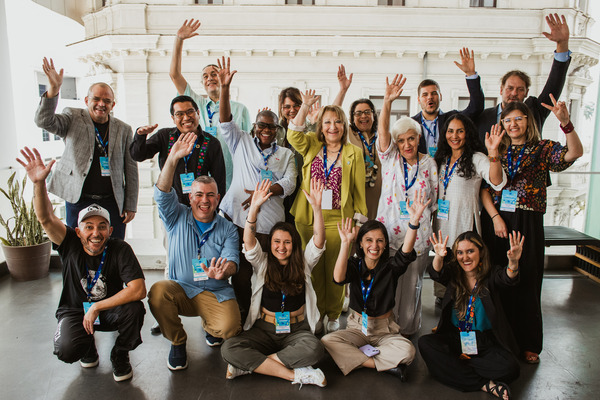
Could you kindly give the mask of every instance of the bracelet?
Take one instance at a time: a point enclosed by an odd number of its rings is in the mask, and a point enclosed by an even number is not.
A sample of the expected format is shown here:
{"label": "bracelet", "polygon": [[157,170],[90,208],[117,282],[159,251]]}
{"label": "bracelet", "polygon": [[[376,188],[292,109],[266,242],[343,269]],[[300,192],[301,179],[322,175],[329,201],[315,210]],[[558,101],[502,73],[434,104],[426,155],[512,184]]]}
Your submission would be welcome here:
{"label": "bracelet", "polygon": [[562,130],[565,134],[571,133],[574,129],[574,127],[571,121],[569,121],[569,123],[565,126],[563,127],[561,124],[560,126]]}
{"label": "bracelet", "polygon": [[489,161],[492,162],[498,162],[502,159],[498,156],[488,156]]}
{"label": "bracelet", "polygon": [[517,273],[519,270],[519,268],[513,269],[515,270],[511,269],[508,265],[507,268],[507,270],[511,272],[512,273]]}
{"label": "bracelet", "polygon": [[258,221],[257,220],[253,221],[248,221],[248,219],[246,216],[246,222],[250,224],[254,224]]}
{"label": "bracelet", "polygon": [[414,225],[412,225],[409,221],[408,223],[408,227],[413,230],[415,230],[419,229],[420,225],[420,221],[416,226]]}
{"label": "bracelet", "polygon": [[495,214],[492,218],[491,216],[492,221],[495,217],[499,216],[499,213]]}

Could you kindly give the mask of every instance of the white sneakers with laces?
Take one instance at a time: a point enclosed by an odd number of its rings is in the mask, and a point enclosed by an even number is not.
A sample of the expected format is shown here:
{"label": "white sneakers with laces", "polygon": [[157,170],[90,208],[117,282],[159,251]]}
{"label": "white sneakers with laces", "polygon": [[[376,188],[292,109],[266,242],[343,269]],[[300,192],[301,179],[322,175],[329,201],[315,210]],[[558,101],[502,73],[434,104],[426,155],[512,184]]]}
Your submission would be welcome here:
{"label": "white sneakers with laces", "polygon": [[320,387],[324,387],[327,383],[324,373],[319,369],[315,369],[310,366],[294,369],[294,380],[291,384],[300,384],[300,389],[303,384],[309,384],[316,385]]}

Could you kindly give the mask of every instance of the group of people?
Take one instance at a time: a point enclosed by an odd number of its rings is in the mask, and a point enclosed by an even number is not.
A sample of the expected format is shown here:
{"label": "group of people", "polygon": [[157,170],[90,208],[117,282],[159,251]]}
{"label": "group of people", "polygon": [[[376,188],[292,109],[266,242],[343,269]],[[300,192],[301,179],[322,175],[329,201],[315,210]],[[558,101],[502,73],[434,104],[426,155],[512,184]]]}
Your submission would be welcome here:
{"label": "group of people", "polygon": [[[35,187],[34,205],[38,218],[62,258],[64,290],[59,303],[55,353],[63,362],[79,361],[84,368],[99,365],[92,333],[96,330],[119,330],[111,356],[115,381],[127,380],[133,375],[127,354],[141,343],[140,332],[145,311],[141,301],[146,295],[143,273],[131,248],[123,241],[125,226],[135,215],[137,200],[137,162],[158,156],[161,171],[153,193],[165,231],[168,260],[167,279],[156,282],[148,292],[148,305],[159,326],[153,327],[172,343],[166,364],[173,371],[187,368],[186,335],[179,316],[201,316],[208,346],[221,346],[228,380],[251,372],[275,376],[297,383],[326,386],[324,372],[313,368],[327,350],[344,375],[361,366],[387,372],[405,380],[406,369],[417,353],[409,338],[421,329],[421,291],[425,269],[440,286],[435,289],[442,315],[434,334],[420,337],[419,349],[433,377],[459,390],[482,390],[506,399],[511,395],[508,384],[519,376],[518,357],[535,364],[542,349],[541,286],[543,271],[543,216],[550,171],[563,171],[584,153],[561,94],[570,58],[568,47],[569,30],[564,17],[549,14],[547,38],[557,43],[552,70],[540,97],[527,97],[531,79],[522,71],[509,71],[501,80],[502,103],[484,111],[484,98],[472,51],[462,49],[457,67],[465,73],[471,101],[465,110],[440,111],[441,87],[429,78],[418,85],[419,114],[389,123],[393,102],[401,96],[406,80],[401,74],[387,80],[380,115],[368,98],[353,101],[347,118],[341,106],[352,81],[342,65],[338,71],[340,90],[333,104],[320,107],[314,91],[286,88],[280,93],[278,115],[265,107],[251,124],[247,107],[230,100],[230,86],[236,73],[225,56],[202,70],[208,100],[195,93],[181,73],[183,41],[197,35],[200,21],[185,21],[176,36],[170,74],[178,93],[169,107],[175,127],[156,130],[158,125],[140,126],[132,136],[131,127],[109,115],[115,103],[112,88],[100,82],[91,86],[85,100],[88,110],[70,108],[55,114],[63,74],[46,58],[42,64],[50,84],[35,115],[37,125],[64,138],[65,151],[50,178],[48,190],[67,201],[66,225],[53,214],[45,183],[55,161],[45,164],[37,150],[23,149],[21,161]],[[566,137],[566,144],[541,138],[540,131],[550,111],[555,114]],[[345,294],[350,298],[346,330],[339,329]],[[428,252],[436,252],[431,264]]]}

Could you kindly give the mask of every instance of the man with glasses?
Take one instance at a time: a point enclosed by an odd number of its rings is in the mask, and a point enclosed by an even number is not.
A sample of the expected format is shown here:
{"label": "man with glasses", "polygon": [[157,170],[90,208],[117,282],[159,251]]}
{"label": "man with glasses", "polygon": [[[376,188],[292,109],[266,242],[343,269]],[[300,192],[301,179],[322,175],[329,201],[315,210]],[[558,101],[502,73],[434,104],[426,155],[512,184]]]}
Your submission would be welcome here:
{"label": "man with glasses", "polygon": [[[190,96],[198,104],[200,121],[202,129],[218,139],[221,143],[226,169],[226,188],[229,189],[233,175],[233,162],[231,154],[221,134],[219,123],[219,102],[220,90],[215,64],[209,64],[202,69],[202,83],[209,99],[199,95],[193,90],[184,77],[181,70],[183,41],[198,35],[197,31],[201,24],[198,20],[186,20],[177,32],[175,39],[170,69],[170,76],[179,94]],[[243,131],[248,132],[252,126],[250,114],[245,105],[231,100],[231,113],[234,121]]]}
{"label": "man with glasses", "polygon": [[541,103],[553,104],[549,95],[553,95],[555,99],[559,99],[565,82],[566,76],[571,59],[568,47],[569,35],[569,29],[564,16],[550,14],[545,18],[551,33],[543,32],[544,36],[550,40],[556,42],[556,49],[554,53],[554,60],[547,81],[539,97],[530,96],[526,100],[532,80],[525,72],[518,70],[509,71],[502,77],[500,91],[502,102],[496,106],[484,110],[474,121],[478,129],[480,141],[484,143],[486,132],[490,132],[492,126],[498,123],[503,109],[509,102],[524,102],[532,111],[538,130],[542,132],[543,125],[550,112]]}
{"label": "man with glasses", "polygon": [[51,59],[43,58],[43,70],[49,80],[49,88],[42,96],[34,118],[37,126],[62,138],[66,147],[49,181],[48,190],[66,201],[66,224],[73,228],[77,227],[77,219],[80,211],[91,204],[96,203],[109,211],[113,229],[112,237],[125,239],[125,225],[133,219],[137,210],[138,192],[138,174],[137,163],[132,159],[127,151],[132,140],[131,126],[109,115],[115,104],[113,89],[108,84],[100,82],[91,85],[85,98],[86,109],[66,107],[61,114],[57,114],[58,96],[63,80],[63,69],[57,72]]}
{"label": "man with glasses", "polygon": [[464,115],[472,119],[478,115],[484,109],[484,96],[479,75],[475,71],[474,53],[467,48],[460,49],[461,63],[454,62],[457,67],[465,73],[470,99],[468,106],[463,111],[453,110],[446,112],[442,112],[439,106],[442,99],[442,95],[438,83],[431,79],[426,79],[421,82],[418,87],[418,101],[422,111],[412,117],[416,121],[422,126],[422,135],[420,135],[420,140],[418,150],[420,153],[429,154],[432,158],[437,150],[441,131],[445,125],[445,121],[451,116],[459,112]]}

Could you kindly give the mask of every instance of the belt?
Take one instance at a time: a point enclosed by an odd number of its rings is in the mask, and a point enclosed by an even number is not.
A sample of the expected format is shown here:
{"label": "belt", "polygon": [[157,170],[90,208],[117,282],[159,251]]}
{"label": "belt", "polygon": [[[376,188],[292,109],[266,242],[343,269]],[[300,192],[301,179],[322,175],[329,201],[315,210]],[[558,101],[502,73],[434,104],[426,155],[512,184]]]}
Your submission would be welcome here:
{"label": "belt", "polygon": [[[275,316],[264,314],[266,313],[261,313],[261,319],[265,321],[274,325],[276,325],[276,321]],[[304,321],[304,318],[305,320],[304,314],[301,314],[297,316],[290,317],[290,324],[292,324]]]}

